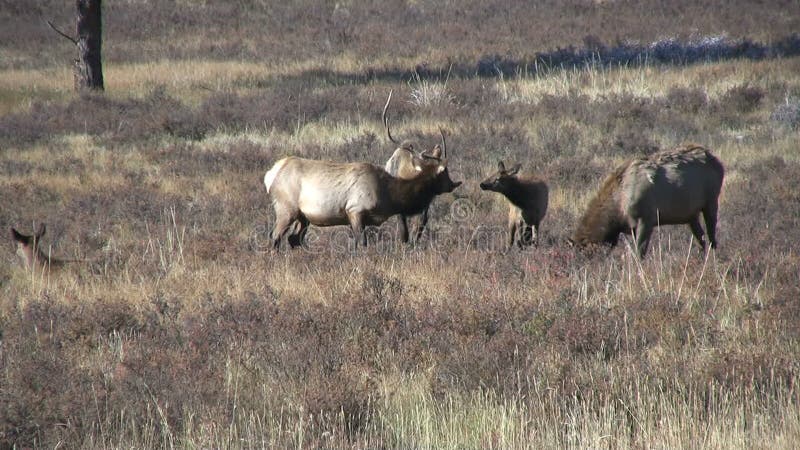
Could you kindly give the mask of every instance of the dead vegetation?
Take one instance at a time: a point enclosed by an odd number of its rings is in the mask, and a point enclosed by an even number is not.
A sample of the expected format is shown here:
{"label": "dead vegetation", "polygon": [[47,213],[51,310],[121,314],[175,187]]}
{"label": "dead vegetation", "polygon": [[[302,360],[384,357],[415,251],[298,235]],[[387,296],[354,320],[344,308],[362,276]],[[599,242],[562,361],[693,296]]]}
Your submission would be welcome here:
{"label": "dead vegetation", "polygon": [[[75,97],[60,65],[71,57],[52,45],[35,12],[0,0],[1,35],[13,31],[31,36],[13,48],[0,43],[0,228],[45,223],[52,253],[68,260],[103,254],[103,268],[32,277],[18,261],[9,239],[0,258],[0,447],[141,448],[163,447],[464,448],[792,447],[800,438],[798,382],[800,227],[800,167],[795,109],[800,93],[799,58],[720,58],[688,64],[579,65],[515,72],[538,53],[576,45],[559,56],[573,58],[585,49],[624,49],[625,39],[651,43],[672,35],[688,40],[702,22],[701,34],[786,44],[797,27],[796,4],[766,6],[740,2],[545,2],[510,2],[488,9],[481,2],[288,3],[263,7],[223,2],[153,2],[151,9],[126,1],[107,5],[106,95]],[[412,248],[399,242],[391,223],[367,233],[371,245],[350,253],[345,232],[309,230],[306,249],[278,254],[267,252],[274,217],[262,182],[265,170],[284,155],[382,165],[391,151],[379,113],[393,88],[392,131],[419,143],[436,143],[445,127],[452,177],[466,183],[433,203],[426,239]],[[719,200],[719,251],[700,257],[683,229],[654,232],[647,260],[636,259],[628,236],[615,250],[581,254],[564,244],[606,173],[626,160],[689,141],[709,146],[725,165],[725,181]],[[478,183],[498,160],[517,161],[549,181],[549,206],[537,248],[503,254],[506,200],[480,192]],[[675,17],[666,30],[658,17]]]}

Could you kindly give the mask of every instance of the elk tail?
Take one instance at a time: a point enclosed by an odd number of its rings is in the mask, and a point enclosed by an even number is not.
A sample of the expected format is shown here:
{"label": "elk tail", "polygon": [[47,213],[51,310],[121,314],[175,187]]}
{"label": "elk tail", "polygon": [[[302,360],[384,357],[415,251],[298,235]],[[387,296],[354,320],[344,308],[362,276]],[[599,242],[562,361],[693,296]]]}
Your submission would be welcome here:
{"label": "elk tail", "polygon": [[276,163],[264,176],[264,183],[266,187],[267,193],[269,194],[272,186],[278,173],[282,169],[286,162],[288,158],[283,158]]}

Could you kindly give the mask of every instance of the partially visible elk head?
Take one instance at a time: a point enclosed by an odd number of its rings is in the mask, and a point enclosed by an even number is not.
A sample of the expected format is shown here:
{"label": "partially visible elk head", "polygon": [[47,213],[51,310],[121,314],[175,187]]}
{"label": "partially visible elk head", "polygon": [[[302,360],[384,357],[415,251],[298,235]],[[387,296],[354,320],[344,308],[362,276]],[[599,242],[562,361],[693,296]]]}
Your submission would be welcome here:
{"label": "partially visible elk head", "polygon": [[408,151],[412,153],[414,157],[423,160],[423,161],[430,158],[438,159],[447,158],[445,137],[444,132],[440,127],[441,141],[441,145],[438,144],[431,149],[420,152],[415,152],[413,143],[406,141],[401,142],[395,139],[391,133],[387,115],[387,111],[393,95],[393,90],[390,90],[387,100],[382,112],[382,118],[389,140],[400,148]]}
{"label": "partially visible elk head", "polygon": [[25,235],[21,233],[14,228],[10,228],[10,236],[12,240],[16,245],[16,254],[24,260],[26,268],[31,269],[37,264],[41,264],[47,261],[47,257],[43,253],[40,248],[40,240],[46,230],[45,224],[41,223],[33,235]]}
{"label": "partially visible elk head", "polygon": [[429,176],[425,173],[431,173],[434,178],[435,176],[435,186],[434,188],[437,193],[447,193],[451,192],[462,184],[462,181],[455,182],[451,179],[448,171],[446,158],[441,158],[428,157],[431,158],[427,160],[424,165],[417,165],[415,161],[415,169],[420,172],[420,176]]}
{"label": "partially visible elk head", "polygon": [[510,170],[506,170],[504,163],[502,161],[498,161],[498,171],[488,177],[479,185],[482,190],[495,191],[493,192],[506,193],[509,189],[509,184],[517,174],[521,167],[521,164],[515,164]]}
{"label": "partially visible elk head", "polygon": [[448,160],[447,158],[445,134],[443,129],[439,128],[441,136],[441,145],[437,144],[433,149],[418,154],[413,160],[414,168],[419,172],[423,172],[425,168],[435,171],[439,192],[444,193],[449,193],[462,184],[462,182],[453,182],[449,175],[447,166]]}
{"label": "partially visible elk head", "polygon": [[[384,171],[394,177],[406,180],[411,180],[421,176],[430,177],[432,173],[423,174],[423,168],[427,167],[435,172],[446,157],[446,142],[444,130],[440,128],[441,144],[435,145],[432,149],[421,152],[416,152],[413,145],[409,142],[399,143],[391,134],[387,116],[387,112],[392,96],[392,90],[382,111],[382,118],[389,140],[398,146],[384,166]],[[428,210],[427,206],[419,215],[418,225],[414,234],[416,241],[420,238],[426,226],[428,219]],[[409,234],[407,220],[411,217],[401,214],[400,224],[403,242],[409,242]],[[449,183],[443,182],[442,186],[431,186],[435,191],[450,192],[462,183],[453,183],[451,179]],[[443,167],[447,168],[445,160]]]}

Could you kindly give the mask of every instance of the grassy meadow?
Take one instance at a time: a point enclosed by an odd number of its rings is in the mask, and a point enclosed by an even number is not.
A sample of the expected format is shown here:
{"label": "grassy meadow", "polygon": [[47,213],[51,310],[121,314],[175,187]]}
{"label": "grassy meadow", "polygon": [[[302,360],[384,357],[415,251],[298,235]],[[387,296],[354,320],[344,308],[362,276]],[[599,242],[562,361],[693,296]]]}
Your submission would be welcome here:
{"label": "grassy meadow", "polygon": [[[0,0],[0,226],[5,236],[0,255],[0,448],[349,448],[376,449],[640,448],[791,449],[800,438],[800,193],[800,38],[800,5],[796,2],[694,1],[461,1],[225,2],[146,0],[104,2],[104,94],[77,94],[72,89],[73,47],[42,23],[42,15],[71,31],[74,2],[47,0],[30,5]],[[268,239],[274,217],[263,183],[264,172],[283,155],[383,164],[393,151],[379,117],[390,88],[395,96],[389,112],[394,136],[428,148],[439,142],[439,126],[447,130],[450,176],[464,185],[434,201],[429,230],[417,246],[398,243],[396,218],[370,232],[371,246],[351,251],[346,228],[310,229],[308,249],[271,251]],[[626,159],[694,141],[713,150],[726,167],[718,224],[719,250],[701,255],[686,226],[665,227],[655,232],[647,259],[635,259],[629,238],[611,251],[579,253],[565,242],[606,174]],[[477,185],[500,161],[518,162],[550,183],[550,203],[537,247],[504,252],[506,203]],[[55,257],[81,260],[50,274],[27,272],[14,253],[7,229],[29,233],[42,221],[49,227],[43,241]],[[635,51],[639,56],[614,65],[600,57]]]}

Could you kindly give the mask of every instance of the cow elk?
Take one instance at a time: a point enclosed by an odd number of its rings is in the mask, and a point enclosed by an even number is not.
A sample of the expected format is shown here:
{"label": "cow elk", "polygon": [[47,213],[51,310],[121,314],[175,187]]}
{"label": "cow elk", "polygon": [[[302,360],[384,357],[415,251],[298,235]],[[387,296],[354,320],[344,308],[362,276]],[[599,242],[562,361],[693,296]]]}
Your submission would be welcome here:
{"label": "cow elk", "polygon": [[701,249],[706,249],[699,217],[702,212],[711,248],[717,248],[716,229],[719,196],[724,176],[723,164],[707,149],[697,144],[686,144],[674,149],[661,151],[652,155],[631,160],[621,165],[606,179],[598,192],[590,202],[587,210],[580,221],[572,241],[580,247],[595,243],[617,244],[620,233],[634,233],[638,256],[645,257],[653,229],[659,225],[688,224]]}
{"label": "cow elk", "polygon": [[519,237],[516,241],[517,245],[522,248],[533,243],[539,237],[539,226],[546,214],[548,203],[548,186],[543,180],[531,175],[524,175],[518,174],[522,164],[517,164],[508,171],[502,161],[498,161],[498,171],[479,184],[482,190],[497,192],[505,196],[509,203],[508,226],[508,250],[514,245],[517,232],[519,232]]}
{"label": "cow elk", "polygon": [[43,251],[41,243],[41,239],[46,230],[45,224],[41,223],[33,235],[26,235],[21,233],[14,228],[10,228],[10,236],[12,240],[16,245],[16,253],[23,261],[26,268],[31,271],[48,271],[62,266],[68,261],[54,258],[47,252]]}
{"label": "cow elk", "polygon": [[[440,128],[441,140],[441,145],[437,145],[430,150],[419,152],[414,151],[413,143],[397,141],[391,134],[387,116],[387,111],[393,94],[391,90],[382,113],[382,119],[389,140],[397,147],[385,165],[384,170],[391,175],[400,179],[409,180],[416,177],[421,173],[416,168],[422,166],[436,166],[442,158],[446,158],[446,144],[444,132]],[[414,242],[418,242],[428,222],[429,207],[426,207],[421,213],[414,215],[399,214],[401,229],[401,240],[405,243],[409,242],[409,221],[415,221]]]}
{"label": "cow elk", "polygon": [[276,216],[276,223],[271,235],[273,247],[277,249],[283,236],[291,229],[288,240],[292,248],[302,244],[309,224],[322,227],[341,225],[350,225],[356,241],[366,245],[365,226],[380,225],[390,217],[399,214],[410,215],[419,214],[426,209],[437,195],[454,191],[462,182],[453,182],[448,174],[446,158],[437,159],[435,164],[414,165],[414,169],[419,173],[415,178],[405,179],[394,177],[381,168],[368,163],[340,163],[291,157],[280,159],[265,175],[264,182],[268,193],[271,197]]}

